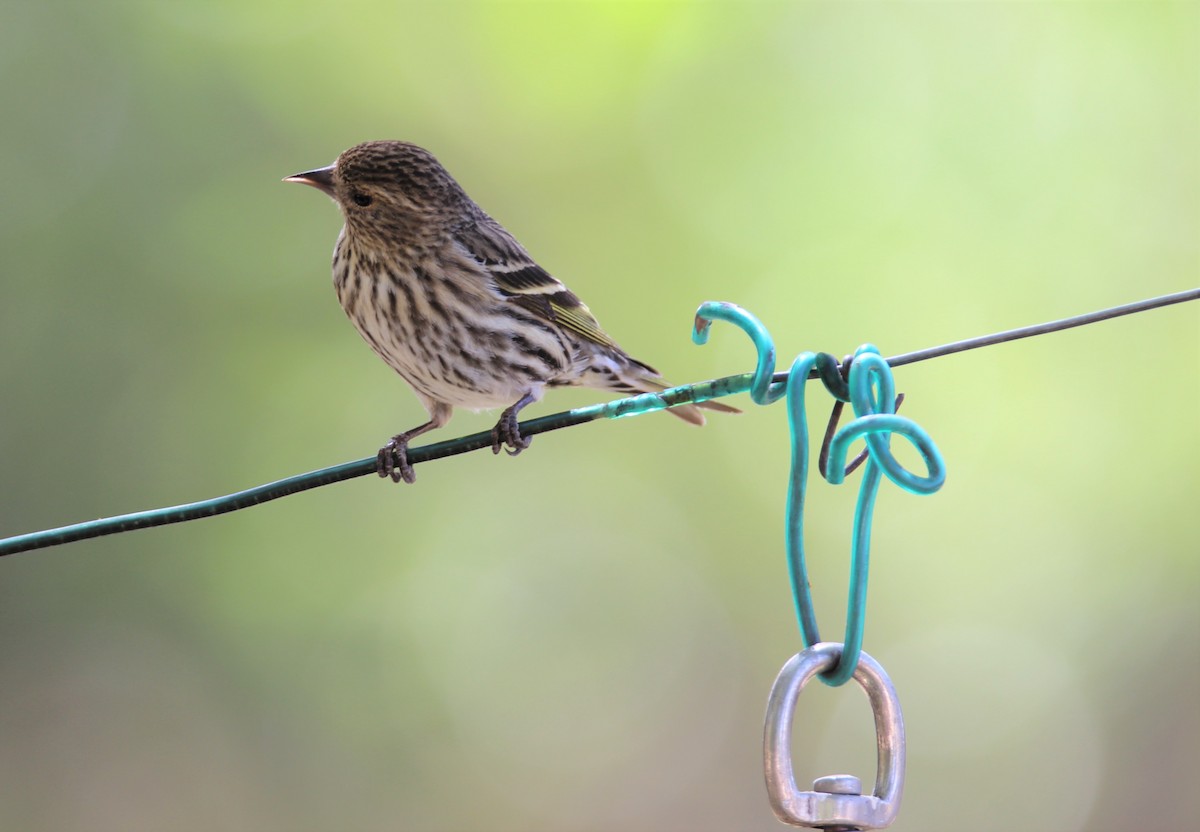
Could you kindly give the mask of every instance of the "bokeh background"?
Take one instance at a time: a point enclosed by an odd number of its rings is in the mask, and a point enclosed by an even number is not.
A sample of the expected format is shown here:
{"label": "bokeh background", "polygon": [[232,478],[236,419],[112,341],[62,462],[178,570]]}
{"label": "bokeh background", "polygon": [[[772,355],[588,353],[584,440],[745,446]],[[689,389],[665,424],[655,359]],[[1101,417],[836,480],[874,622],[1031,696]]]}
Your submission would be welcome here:
{"label": "bokeh background", "polygon": [[[406,138],[432,148],[475,198],[584,298],[624,346],[682,383],[751,369],[750,343],[726,326],[701,350],[688,341],[693,309],[708,298],[740,302],[765,320],[785,358],[807,348],[845,353],[870,340],[888,355],[1200,285],[1200,5],[1193,3],[774,3],[4,2],[0,7],[0,536],[207,497],[372,454],[386,437],[423,419],[418,402],[353,333],[331,293],[328,258],[341,220],[327,199],[279,180],[366,138]],[[0,560],[0,828],[8,830],[546,830],[777,829],[761,785],[761,716],[774,673],[798,648],[781,547],[788,444],[783,408],[746,409],[695,431],[661,414],[544,435],[518,460],[478,453],[420,467],[415,488],[364,478],[215,519],[91,541]],[[904,368],[897,382],[949,461],[944,491],[921,499],[884,484],[876,520],[866,646],[895,679],[909,725],[908,786],[897,830],[1180,830],[1200,813],[1199,613],[1200,305],[1190,305]],[[801,697],[795,764],[802,780],[845,769],[873,778],[870,713],[858,692],[815,686]],[[812,485],[808,535],[813,584],[827,638],[840,632],[854,486]],[[597,401],[595,393],[560,391],[529,413],[542,414]],[[488,428],[496,415],[461,413],[440,439]]]}

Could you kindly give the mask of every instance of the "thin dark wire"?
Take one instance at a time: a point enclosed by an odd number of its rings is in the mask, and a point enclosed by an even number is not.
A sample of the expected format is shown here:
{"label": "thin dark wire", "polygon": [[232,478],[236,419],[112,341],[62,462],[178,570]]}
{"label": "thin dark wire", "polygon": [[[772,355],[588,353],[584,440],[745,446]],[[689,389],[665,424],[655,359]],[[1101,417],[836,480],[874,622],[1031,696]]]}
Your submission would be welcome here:
{"label": "thin dark wire", "polygon": [[[329,484],[375,473],[375,456],[303,474],[217,498],[182,505],[133,513],[0,539],[0,556],[123,532],[205,518],[245,508]],[[722,397],[748,391],[751,374],[741,374],[678,387],[657,396],[651,407],[630,405],[646,397],[626,399],[549,415],[521,423],[520,430],[527,437],[600,419],[632,415],[679,404]],[[970,339],[887,358],[888,365],[895,367],[977,348],[1058,331],[1200,298],[1199,288],[1074,317]],[[490,431],[410,449],[409,462],[418,464],[492,446]],[[775,373],[773,381],[786,382],[788,373]]]}
{"label": "thin dark wire", "polygon": [[1184,302],[1200,299],[1200,288],[1198,288],[1115,307],[1100,311],[960,341],[938,347],[915,351],[888,358],[887,363],[893,368],[933,358],[983,347],[1051,333]]}

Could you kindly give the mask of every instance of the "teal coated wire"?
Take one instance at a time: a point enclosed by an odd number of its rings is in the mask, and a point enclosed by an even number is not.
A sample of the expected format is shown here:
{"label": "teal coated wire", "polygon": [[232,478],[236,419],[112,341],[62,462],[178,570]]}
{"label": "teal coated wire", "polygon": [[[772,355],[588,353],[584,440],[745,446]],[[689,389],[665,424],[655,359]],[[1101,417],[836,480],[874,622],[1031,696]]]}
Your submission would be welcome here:
{"label": "teal coated wire", "polygon": [[[0,539],[0,557],[115,534],[211,517],[243,509],[319,487],[376,473],[376,457],[373,456],[309,472],[211,499],[103,518]],[[700,402],[745,392],[749,389],[753,374],[740,374],[578,408],[522,422],[519,429],[524,436],[532,436],[603,419],[614,419],[647,413],[690,402]],[[493,440],[490,430],[409,449],[408,459],[413,465],[492,447]]]}
{"label": "teal coated wire", "polygon": [[[834,485],[843,482],[850,443],[862,437],[868,446],[868,458],[858,496],[851,545],[851,567],[848,591],[846,627],[841,656],[837,665],[819,676],[828,686],[840,686],[852,677],[861,652],[865,622],[871,534],[874,505],[882,475],[914,494],[933,494],[945,481],[944,461],[928,434],[910,419],[895,414],[895,387],[889,366],[873,345],[863,345],[856,352],[850,366],[848,384],[837,370],[837,361],[831,354],[806,352],[796,358],[783,384],[774,380],[775,348],[766,329],[752,314],[732,304],[712,302],[702,305],[696,316],[692,340],[706,344],[711,321],[720,320],[734,324],[748,334],[758,351],[756,370],[750,384],[751,397],[757,404],[768,405],[786,394],[792,450],[785,529],[788,574],[802,640],[807,648],[821,641],[808,578],[804,548],[804,509],[808,477],[809,448],[805,398],[806,384],[814,372],[837,399],[850,399],[856,418],[836,433],[830,444],[830,461],[825,478]],[[904,469],[890,451],[890,436],[895,432],[910,440],[926,465],[927,475],[921,478]]]}
{"label": "teal coated wire", "polygon": [[[788,575],[792,591],[793,603],[804,646],[809,647],[821,641],[806,565],[804,547],[804,510],[808,480],[809,458],[809,437],[807,424],[805,390],[810,373],[817,360],[817,354],[806,352],[796,357],[788,374],[787,389],[787,403],[791,449],[791,471],[788,484],[785,523],[785,546]],[[821,675],[822,681],[845,662],[839,658],[839,666]],[[852,596],[856,584],[852,575],[850,584]],[[848,616],[847,633],[851,629]],[[853,658],[857,665],[857,652]]]}
{"label": "teal coated wire", "polygon": [[[322,486],[375,473],[375,456],[371,456],[203,501],[109,517],[0,539],[0,557],[112,534],[205,518],[246,508]],[[613,401],[554,414],[520,423],[521,434],[529,436],[569,427],[604,418],[620,418],[690,402],[698,402],[744,392],[757,380],[760,390],[771,390],[771,382],[763,383],[763,373],[758,371],[673,388],[662,392]],[[1181,303],[1200,300],[1200,289],[1190,289],[1099,311],[969,339],[891,357],[886,362],[893,367],[1027,337],[1037,336]],[[409,449],[409,461],[416,464],[491,447],[491,433],[479,433]],[[830,391],[843,402],[849,397],[832,356],[820,353],[815,370]],[[778,374],[770,380],[777,384],[787,384],[787,374]],[[773,364],[774,349],[768,336],[767,340]]]}

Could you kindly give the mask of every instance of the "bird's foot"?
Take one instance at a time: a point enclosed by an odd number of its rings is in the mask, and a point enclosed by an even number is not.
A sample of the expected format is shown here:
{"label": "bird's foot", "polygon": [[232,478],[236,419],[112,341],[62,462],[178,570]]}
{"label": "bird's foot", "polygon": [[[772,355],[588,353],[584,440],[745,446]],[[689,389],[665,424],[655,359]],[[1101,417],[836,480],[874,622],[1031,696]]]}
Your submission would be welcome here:
{"label": "bird's foot", "polygon": [[503,449],[511,456],[515,456],[528,447],[532,441],[532,437],[523,437],[520,433],[517,415],[520,408],[526,402],[522,401],[517,404],[504,410],[498,422],[491,432],[493,453],[498,454],[505,445],[510,446]]}
{"label": "bird's foot", "polygon": [[377,457],[376,471],[381,478],[391,477],[394,482],[398,483],[402,480],[409,485],[415,482],[415,473],[412,466],[408,460],[408,442],[412,437],[410,433],[402,433],[395,436],[384,445],[379,451]]}

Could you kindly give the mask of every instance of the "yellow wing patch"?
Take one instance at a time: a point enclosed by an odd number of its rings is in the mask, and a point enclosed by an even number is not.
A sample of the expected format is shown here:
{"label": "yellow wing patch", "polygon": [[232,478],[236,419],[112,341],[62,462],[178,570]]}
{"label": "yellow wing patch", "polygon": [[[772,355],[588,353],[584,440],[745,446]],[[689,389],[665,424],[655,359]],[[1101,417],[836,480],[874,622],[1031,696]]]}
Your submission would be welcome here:
{"label": "yellow wing patch", "polygon": [[[605,333],[589,309],[570,292],[564,291],[556,298],[552,296],[550,305],[556,323],[592,342],[609,347],[617,347],[616,343]],[[572,300],[574,305],[564,305],[563,300],[570,304]]]}

